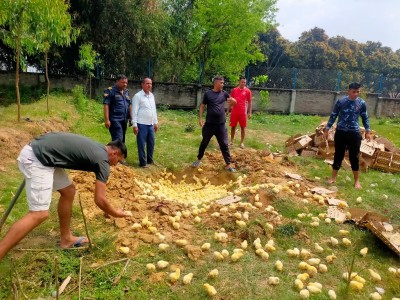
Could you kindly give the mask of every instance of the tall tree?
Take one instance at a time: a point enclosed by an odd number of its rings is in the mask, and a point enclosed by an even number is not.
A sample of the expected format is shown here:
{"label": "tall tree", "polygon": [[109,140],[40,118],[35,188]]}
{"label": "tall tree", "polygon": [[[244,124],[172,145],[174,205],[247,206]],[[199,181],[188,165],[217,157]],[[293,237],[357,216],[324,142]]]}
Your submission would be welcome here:
{"label": "tall tree", "polygon": [[39,41],[39,49],[44,52],[45,73],[47,85],[47,111],[49,114],[49,102],[50,82],[48,68],[48,55],[51,45],[59,46],[70,45],[71,41],[74,41],[79,31],[73,29],[71,21],[71,16],[68,12],[68,4],[63,0],[42,0],[42,5],[43,9],[41,13],[41,17],[38,21],[38,26],[37,37]]}
{"label": "tall tree", "polygon": [[222,1],[206,0],[199,0],[195,1],[194,20],[196,25],[192,40],[192,52],[202,63],[201,75],[206,76],[211,76],[217,73],[222,73],[232,78],[243,72],[245,66],[252,62],[263,59],[261,52],[254,42],[259,32],[264,32],[268,29],[272,28],[274,17],[276,0],[245,0],[241,1],[229,0]]}
{"label": "tall tree", "polygon": [[20,104],[19,79],[20,65],[24,65],[25,60],[24,59],[25,55],[34,53],[38,49],[37,30],[37,20],[41,18],[41,11],[44,7],[42,5],[41,0],[2,0],[0,3],[0,37],[5,44],[15,50],[15,55],[16,67],[15,74],[16,78],[15,83],[18,112],[18,122],[20,121],[21,109]]}

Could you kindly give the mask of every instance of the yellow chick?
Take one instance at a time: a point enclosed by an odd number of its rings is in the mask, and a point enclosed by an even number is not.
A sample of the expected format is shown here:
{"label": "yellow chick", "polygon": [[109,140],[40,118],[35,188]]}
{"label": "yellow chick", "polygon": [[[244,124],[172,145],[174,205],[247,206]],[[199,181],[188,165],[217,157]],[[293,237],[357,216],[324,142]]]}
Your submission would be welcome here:
{"label": "yellow chick", "polygon": [[311,276],[309,277],[313,277],[318,273],[318,269],[317,271],[316,267],[309,265],[307,267],[307,273]]}
{"label": "yellow chick", "polygon": [[333,221],[329,218],[325,218],[324,220],[325,224],[329,224]]}
{"label": "yellow chick", "polygon": [[135,223],[130,227],[135,231],[136,231],[140,229],[141,227],[142,229],[142,225],[139,223]]}
{"label": "yellow chick", "polygon": [[268,260],[269,258],[269,254],[267,252],[263,251],[260,256],[262,256],[260,257],[264,260]]}
{"label": "yellow chick", "polygon": [[205,251],[206,251],[210,250],[211,244],[209,243],[204,243],[201,247],[202,250]]}
{"label": "yellow chick", "polygon": [[202,217],[197,216],[194,218],[194,222],[196,223],[200,223],[202,219],[200,218]]}
{"label": "yellow chick", "polygon": [[311,255],[310,251],[309,251],[305,249],[301,249],[300,253],[300,257],[303,259],[306,259],[311,256]]}
{"label": "yellow chick", "polygon": [[272,245],[267,243],[264,247],[265,250],[269,252],[273,252],[277,249]]}
{"label": "yellow chick", "polygon": [[321,253],[325,250],[317,243],[315,243],[314,246],[315,251],[318,253]]}
{"label": "yellow chick", "polygon": [[361,291],[363,289],[364,285],[364,284],[354,280],[353,280],[351,281],[350,282],[350,288],[356,291]]}
{"label": "yellow chick", "polygon": [[217,293],[216,289],[211,285],[207,283],[206,283],[204,284],[203,285],[203,286],[209,296],[211,296],[211,297],[216,295]]}
{"label": "yellow chick", "polygon": [[234,262],[238,261],[244,254],[242,253],[244,252],[236,252],[231,255],[231,260]]}
{"label": "yellow chick", "polygon": [[273,285],[278,285],[280,283],[280,279],[277,277],[269,277],[268,280],[268,284]]}
{"label": "yellow chick", "polygon": [[154,264],[150,263],[148,263],[147,265],[146,263],[146,268],[148,272],[152,272],[155,271],[156,267]]}
{"label": "yellow chick", "polygon": [[165,240],[165,236],[159,232],[156,232],[155,234],[160,241],[164,241]]}
{"label": "yellow chick", "polygon": [[180,270],[178,267],[175,271],[175,272],[169,274],[169,278],[172,283],[173,283],[179,280],[181,273],[180,274]]}
{"label": "yellow chick", "polygon": [[156,264],[158,269],[165,269],[169,264],[168,262],[161,260],[156,263],[158,264]]}
{"label": "yellow chick", "polygon": [[326,256],[325,260],[329,263],[333,263],[333,262],[337,257],[333,254]]}
{"label": "yellow chick", "polygon": [[224,248],[221,252],[221,253],[224,257],[225,258],[229,256],[229,251],[225,249]]}
{"label": "yellow chick", "polygon": [[307,285],[310,286],[314,286],[320,289],[321,290],[322,290],[322,286],[323,287],[321,283],[317,282],[311,282]]}
{"label": "yellow chick", "polygon": [[214,269],[212,270],[208,273],[208,277],[212,278],[212,279],[216,278],[219,274],[219,273],[218,269]]}
{"label": "yellow chick", "polygon": [[176,230],[180,229],[180,223],[176,222],[173,222],[172,225],[172,227]]}
{"label": "yellow chick", "polygon": [[319,265],[321,260],[318,258],[312,258],[308,259],[307,263],[308,261],[308,265],[309,264],[313,266]]}
{"label": "yellow chick", "polygon": [[216,260],[219,261],[223,261],[225,257],[219,252],[218,251],[214,251],[213,255]]}
{"label": "yellow chick", "polygon": [[245,228],[247,224],[246,223],[246,222],[241,220],[237,220],[235,221],[237,226],[241,229]]}
{"label": "yellow chick", "polygon": [[277,260],[275,264],[275,266],[278,271],[282,271],[283,269],[283,263],[279,260]]}
{"label": "yellow chick", "polygon": [[322,273],[326,273],[328,270],[327,266],[324,264],[319,264],[318,269],[319,272]]}
{"label": "yellow chick", "polygon": [[395,275],[396,275],[397,271],[395,268],[391,267],[389,267],[388,270],[390,274]]}
{"label": "yellow chick", "polygon": [[332,246],[337,246],[339,243],[338,239],[334,238],[335,237],[330,237],[330,242]]}
{"label": "yellow chick", "polygon": [[302,261],[303,262],[300,262],[298,266],[300,270],[307,270],[308,264],[306,262]]}
{"label": "yellow chick", "polygon": [[243,240],[245,241],[242,241],[241,246],[242,249],[247,249],[248,245],[248,244],[247,240]]}
{"label": "yellow chick", "polygon": [[294,283],[295,287],[299,290],[302,290],[304,288],[304,284],[303,281],[297,278],[298,279],[295,279]]}
{"label": "yellow chick", "polygon": [[369,272],[373,280],[377,282],[381,281],[381,277],[378,273],[371,269],[369,269]]}
{"label": "yellow chick", "polygon": [[302,289],[299,293],[300,298],[303,299],[308,299],[310,297],[310,293],[309,290],[305,289]]}
{"label": "yellow chick", "polygon": [[186,246],[188,243],[189,242],[185,239],[179,239],[174,241],[177,246],[182,247]]}
{"label": "yellow chick", "polygon": [[161,243],[160,245],[159,243],[159,250],[165,252],[169,247],[169,245],[165,243]]}
{"label": "yellow chick", "polygon": [[337,298],[336,294],[334,290],[329,290],[328,293],[329,299],[332,300],[336,300]]}
{"label": "yellow chick", "polygon": [[128,254],[130,251],[130,249],[131,248],[122,246],[118,248],[118,252],[122,253],[123,254]]}
{"label": "yellow chick", "polygon": [[351,246],[351,244],[352,244],[350,240],[346,238],[343,238],[342,241],[343,245],[345,245],[347,247]]}
{"label": "yellow chick", "polygon": [[344,236],[349,235],[350,232],[346,230],[339,230],[339,235]]}
{"label": "yellow chick", "polygon": [[318,288],[318,287],[311,285],[309,285],[305,288],[308,288],[306,289],[310,291],[309,292],[313,294],[317,294],[321,293],[321,289]]}
{"label": "yellow chick", "polygon": [[190,284],[193,277],[193,273],[189,273],[183,277],[183,284],[187,285]]}
{"label": "yellow chick", "polygon": [[372,293],[370,295],[370,299],[375,300],[381,300],[382,298],[382,296],[377,292]]}
{"label": "yellow chick", "polygon": [[297,274],[297,279],[299,279],[303,282],[307,281],[309,279],[310,275],[307,273],[303,273],[298,275]]}
{"label": "yellow chick", "polygon": [[367,255],[368,249],[369,248],[365,247],[360,250],[360,255],[364,257]]}

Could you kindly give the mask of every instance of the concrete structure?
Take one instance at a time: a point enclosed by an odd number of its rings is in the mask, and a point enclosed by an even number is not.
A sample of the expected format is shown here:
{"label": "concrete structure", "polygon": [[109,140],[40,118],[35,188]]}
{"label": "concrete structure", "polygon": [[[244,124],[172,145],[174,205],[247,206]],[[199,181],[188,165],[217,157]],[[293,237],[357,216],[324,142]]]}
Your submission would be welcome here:
{"label": "concrete structure", "polygon": [[[269,91],[269,105],[265,110],[271,113],[279,113],[288,114],[292,113],[301,114],[329,115],[336,100],[346,95],[346,91],[341,92],[329,91],[307,90],[275,89],[268,89],[253,87],[251,89],[253,93],[253,108],[255,111],[259,110],[260,91]],[[171,108],[192,109],[196,108],[200,103],[205,90],[212,88],[212,85],[183,84],[153,82],[153,93],[155,94],[157,105],[165,105]],[[367,94],[366,99],[368,112],[370,116],[383,117],[394,117],[400,115],[400,99],[382,98],[375,94]],[[83,85],[88,81],[83,77],[61,76],[51,75],[51,88],[59,88],[68,91],[78,84]],[[41,86],[45,87],[45,78],[43,74],[33,73],[20,73],[20,86]],[[92,93],[93,97],[98,99],[102,98],[104,88],[114,85],[114,80],[110,79],[103,79],[99,80],[93,80]],[[15,73],[0,72],[0,85],[15,86]],[[130,81],[128,86],[132,96],[141,89],[139,81]],[[226,86],[225,88],[229,93],[233,86]]]}

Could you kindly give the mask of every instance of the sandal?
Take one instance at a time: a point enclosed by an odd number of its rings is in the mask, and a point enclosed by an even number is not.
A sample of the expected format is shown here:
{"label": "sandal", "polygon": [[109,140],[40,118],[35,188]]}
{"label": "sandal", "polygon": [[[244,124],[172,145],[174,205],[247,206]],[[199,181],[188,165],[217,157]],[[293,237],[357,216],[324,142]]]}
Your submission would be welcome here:
{"label": "sandal", "polygon": [[194,162],[193,162],[191,166],[195,168],[199,167],[201,163],[201,161],[196,161]]}

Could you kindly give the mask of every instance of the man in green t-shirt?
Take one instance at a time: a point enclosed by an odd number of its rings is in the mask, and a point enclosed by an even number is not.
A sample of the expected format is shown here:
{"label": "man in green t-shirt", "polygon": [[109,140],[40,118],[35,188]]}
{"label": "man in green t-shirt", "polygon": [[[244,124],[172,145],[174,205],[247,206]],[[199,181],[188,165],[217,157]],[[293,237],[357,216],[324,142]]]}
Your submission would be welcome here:
{"label": "man in green t-shirt", "polygon": [[105,146],[80,135],[59,132],[61,133],[48,133],[36,138],[23,148],[17,160],[19,167],[25,178],[26,182],[25,188],[29,207],[29,212],[15,223],[11,227],[0,243],[0,260],[32,230],[47,219],[53,190],[57,190],[60,194],[60,199],[58,205],[58,212],[60,227],[60,247],[65,249],[84,245],[90,241],[85,237],[73,236],[70,227],[72,212],[72,205],[75,195],[75,186],[68,177],[64,169],[70,169],[86,171],[95,173],[96,178],[94,196],[95,204],[106,213],[114,217],[127,217],[125,212],[112,206],[106,199],[106,184],[110,171],[110,165],[115,165],[124,160],[128,154],[125,144],[120,141],[112,141]]}

